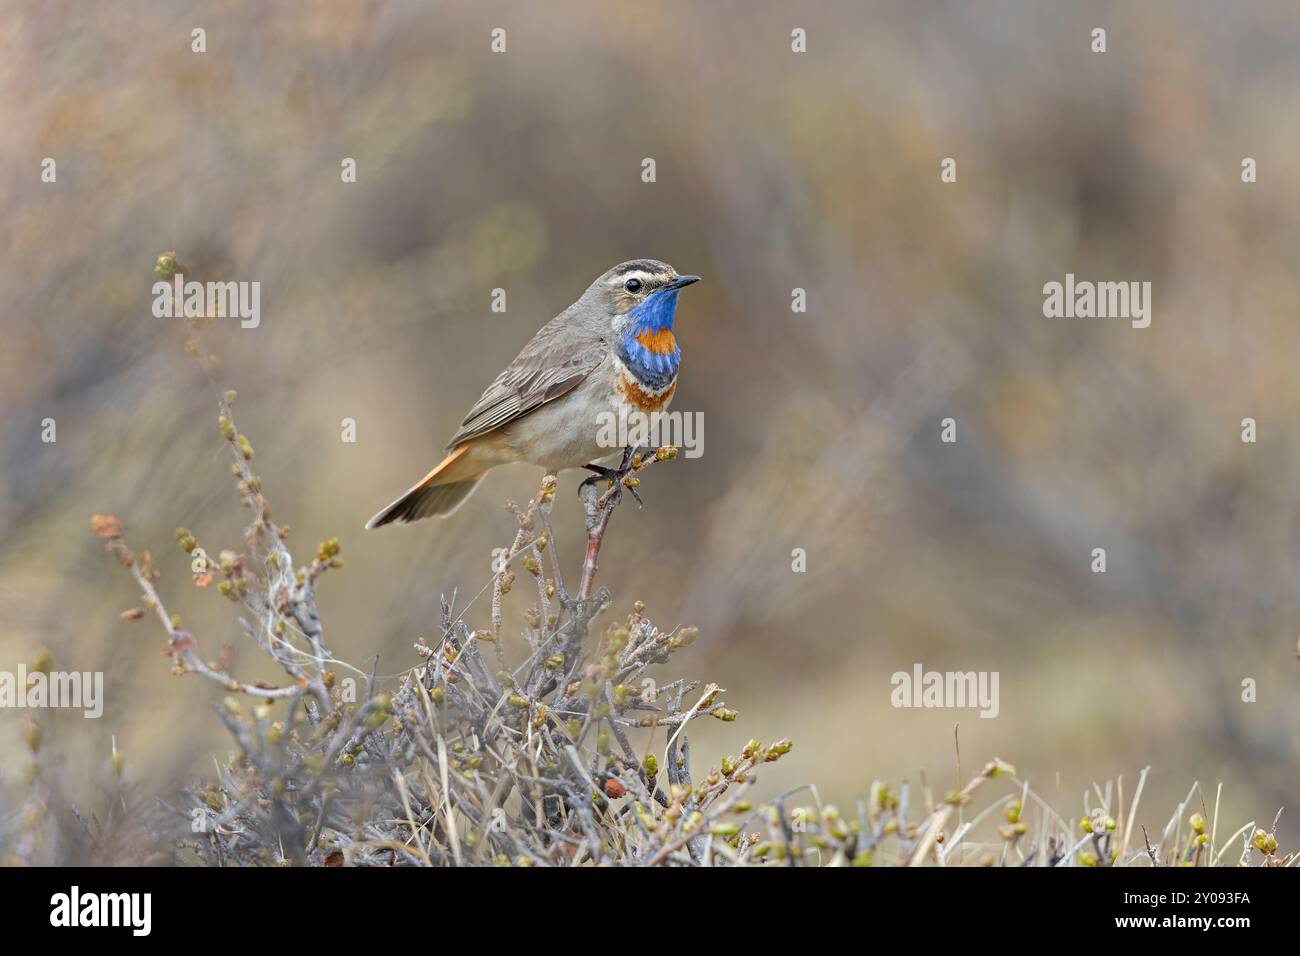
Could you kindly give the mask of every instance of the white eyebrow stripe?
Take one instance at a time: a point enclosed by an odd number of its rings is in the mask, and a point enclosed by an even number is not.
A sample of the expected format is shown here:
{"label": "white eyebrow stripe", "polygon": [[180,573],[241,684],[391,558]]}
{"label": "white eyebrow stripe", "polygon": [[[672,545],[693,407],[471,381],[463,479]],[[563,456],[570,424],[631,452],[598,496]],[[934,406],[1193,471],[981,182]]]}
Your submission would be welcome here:
{"label": "white eyebrow stripe", "polygon": [[621,285],[630,279],[635,278],[643,282],[653,281],[659,279],[659,275],[639,270],[634,270],[615,277],[614,284]]}

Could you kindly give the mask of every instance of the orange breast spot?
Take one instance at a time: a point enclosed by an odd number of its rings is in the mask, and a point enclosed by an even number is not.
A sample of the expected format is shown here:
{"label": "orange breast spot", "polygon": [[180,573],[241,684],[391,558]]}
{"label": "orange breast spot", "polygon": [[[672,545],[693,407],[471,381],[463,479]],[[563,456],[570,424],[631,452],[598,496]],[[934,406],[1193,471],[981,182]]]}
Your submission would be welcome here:
{"label": "orange breast spot", "polygon": [[644,330],[635,336],[637,342],[651,352],[657,354],[672,354],[677,346],[672,329],[662,328],[656,331]]}

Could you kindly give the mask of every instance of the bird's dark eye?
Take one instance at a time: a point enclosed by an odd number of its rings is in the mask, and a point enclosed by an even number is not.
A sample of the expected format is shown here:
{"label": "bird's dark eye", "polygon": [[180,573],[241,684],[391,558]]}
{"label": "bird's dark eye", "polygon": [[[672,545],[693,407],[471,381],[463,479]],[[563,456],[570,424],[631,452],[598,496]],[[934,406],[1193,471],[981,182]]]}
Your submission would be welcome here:
{"label": "bird's dark eye", "polygon": [[641,288],[642,284],[640,280],[635,278],[626,280],[625,289],[630,293],[636,294]]}

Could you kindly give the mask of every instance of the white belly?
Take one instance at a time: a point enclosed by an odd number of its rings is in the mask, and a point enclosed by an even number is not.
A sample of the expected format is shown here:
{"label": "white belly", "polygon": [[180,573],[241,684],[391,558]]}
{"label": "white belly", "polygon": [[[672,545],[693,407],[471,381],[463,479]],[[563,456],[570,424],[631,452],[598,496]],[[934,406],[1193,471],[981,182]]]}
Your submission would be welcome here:
{"label": "white belly", "polygon": [[518,457],[553,472],[582,466],[621,453],[621,448],[602,446],[602,423],[617,413],[613,371],[608,362],[599,367],[574,390],[551,401],[502,429],[502,438]]}

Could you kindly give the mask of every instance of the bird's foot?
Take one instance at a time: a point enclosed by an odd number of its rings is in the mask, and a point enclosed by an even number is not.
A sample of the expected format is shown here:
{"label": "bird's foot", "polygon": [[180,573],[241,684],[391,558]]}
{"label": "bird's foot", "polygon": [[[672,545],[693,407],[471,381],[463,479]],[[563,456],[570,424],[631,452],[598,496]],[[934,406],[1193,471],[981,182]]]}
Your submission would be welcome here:
{"label": "bird's foot", "polygon": [[609,481],[611,486],[610,491],[615,495],[619,494],[621,488],[625,487],[631,492],[639,507],[644,505],[638,491],[639,480],[633,476],[639,463],[636,458],[637,448],[630,447],[625,449],[622,462],[618,468],[609,468],[593,464],[583,465],[585,469],[595,473],[581,482],[578,489],[579,498],[583,495],[586,488],[600,481]]}

